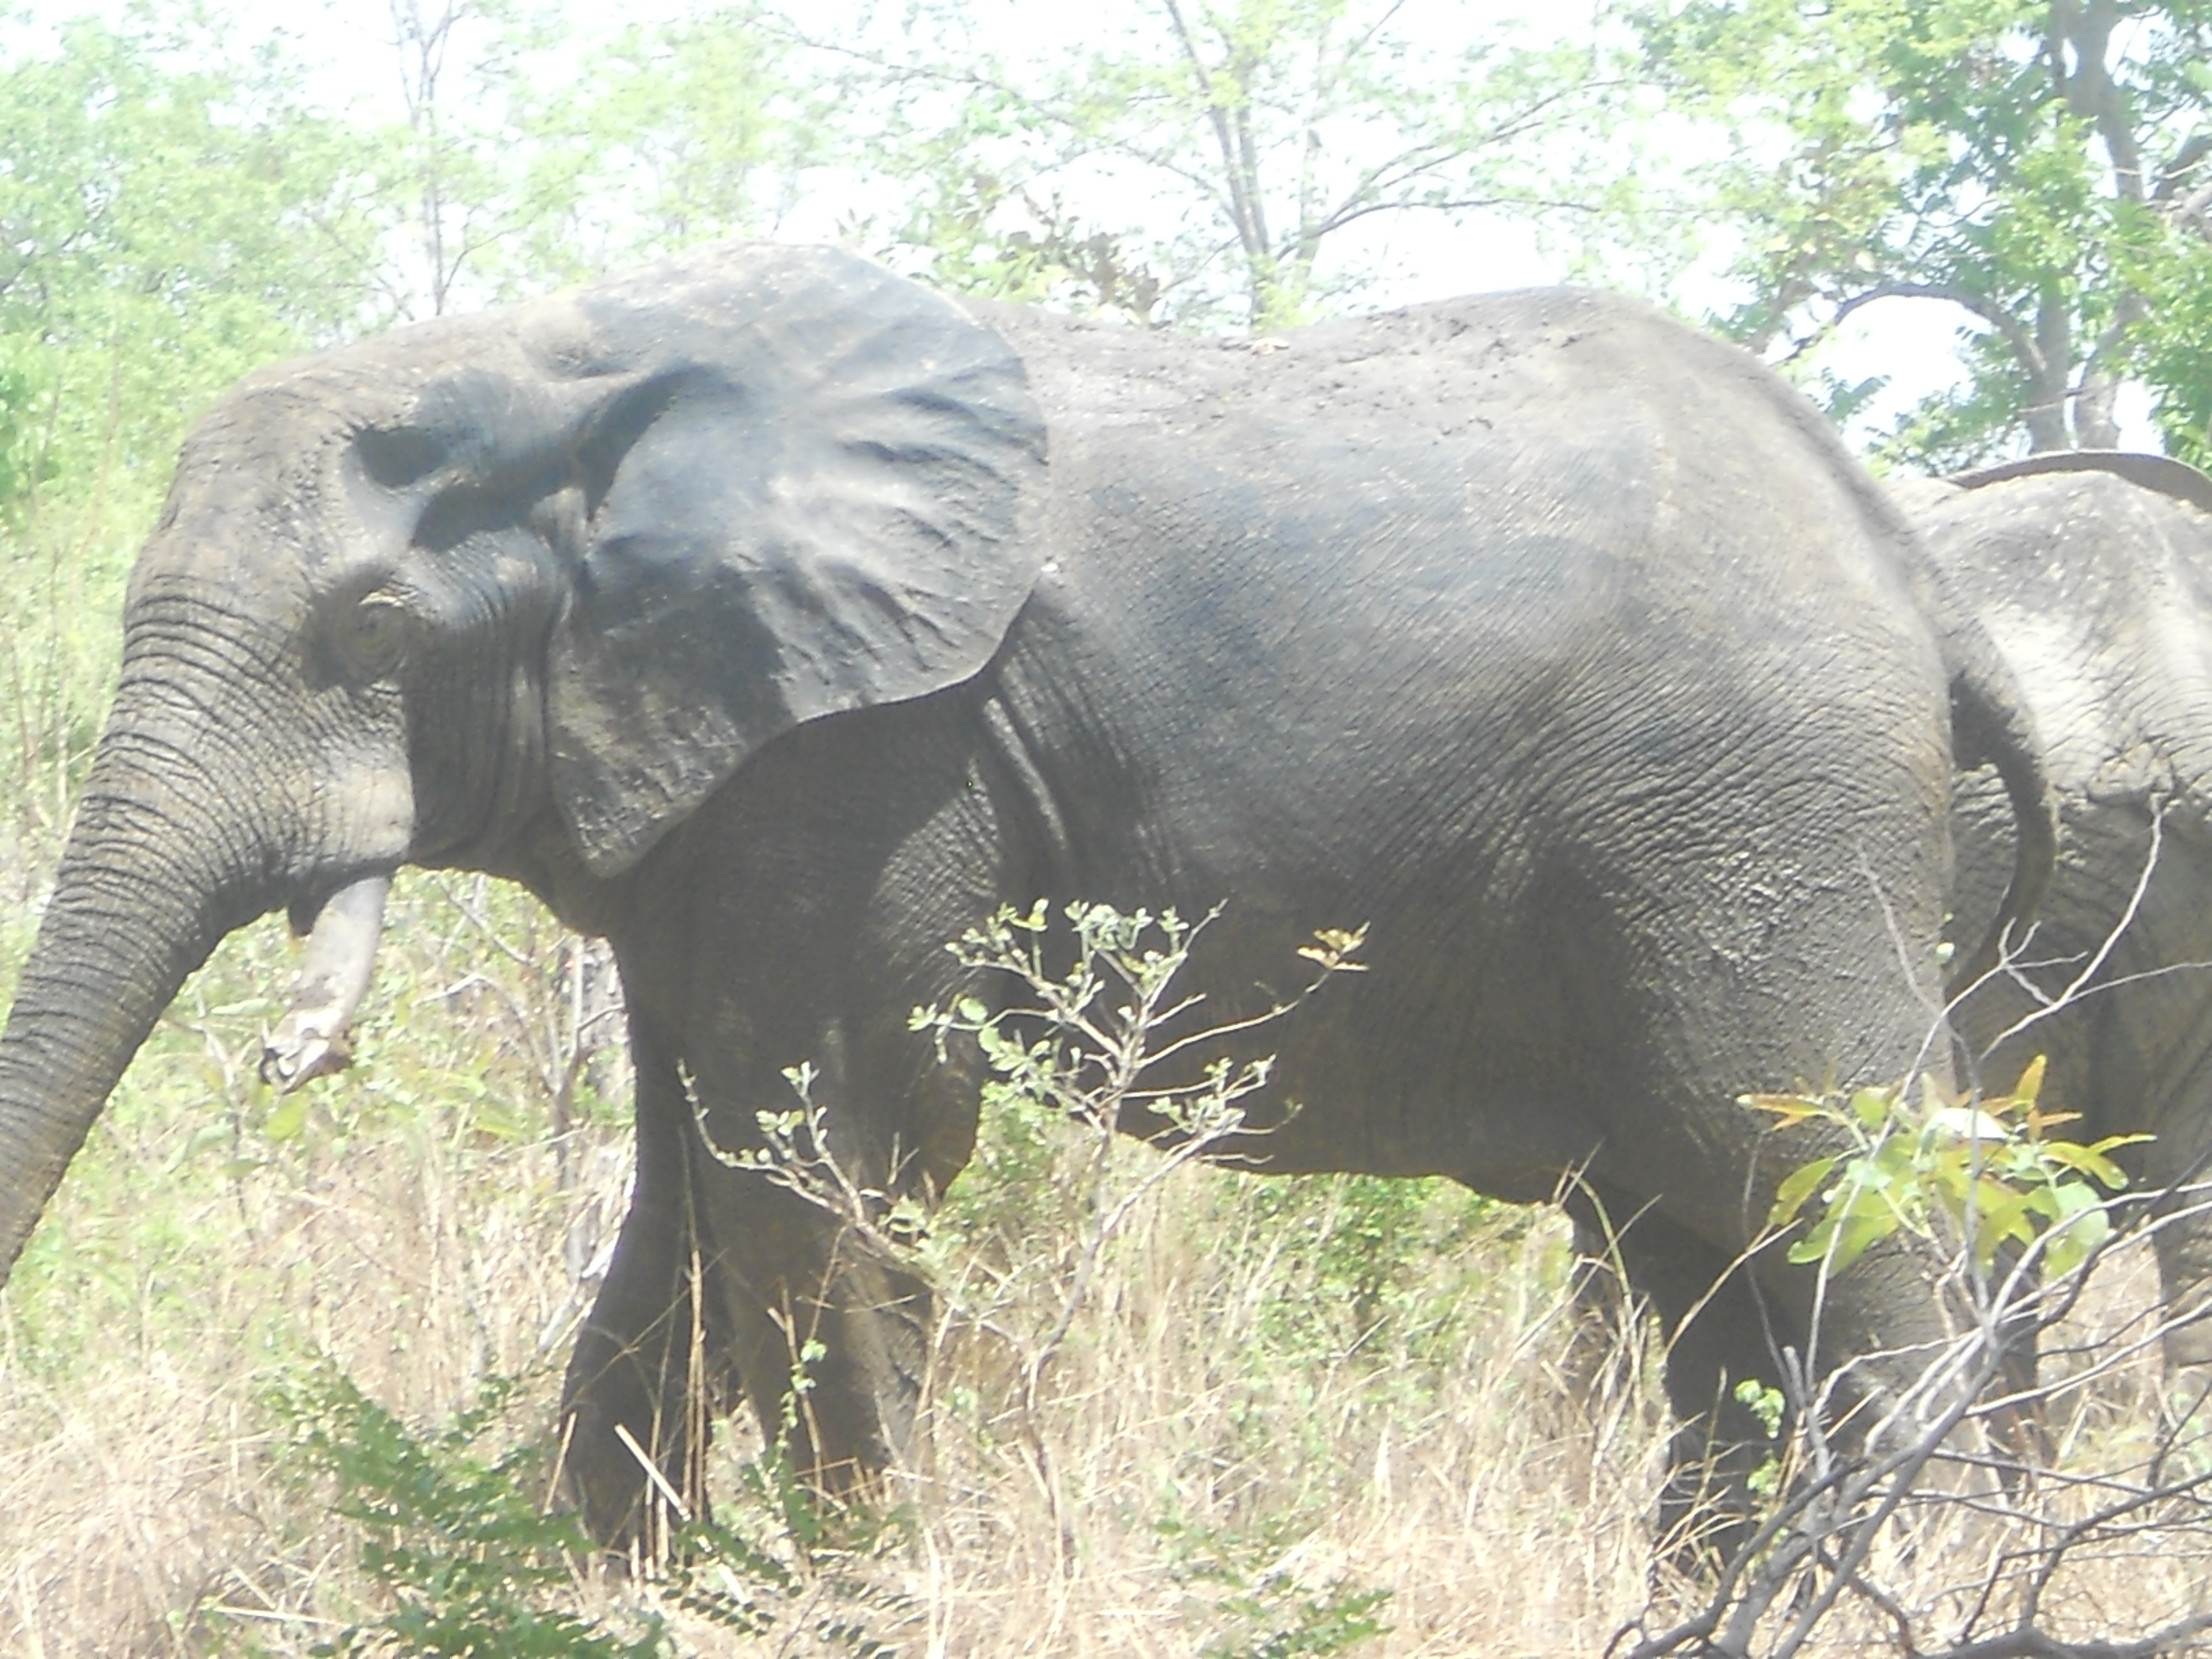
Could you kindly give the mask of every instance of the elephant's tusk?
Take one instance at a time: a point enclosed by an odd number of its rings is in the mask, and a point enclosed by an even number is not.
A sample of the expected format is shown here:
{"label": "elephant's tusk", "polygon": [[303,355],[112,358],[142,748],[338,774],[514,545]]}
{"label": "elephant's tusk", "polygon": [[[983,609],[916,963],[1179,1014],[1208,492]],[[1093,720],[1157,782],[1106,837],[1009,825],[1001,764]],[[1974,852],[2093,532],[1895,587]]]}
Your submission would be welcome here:
{"label": "elephant's tusk", "polygon": [[379,874],[356,882],[326,900],[313,923],[288,1010],[265,1043],[259,1069],[262,1079],[288,1093],[315,1078],[344,1069],[352,1059],[346,1038],[349,1025],[370,984],[391,878]]}

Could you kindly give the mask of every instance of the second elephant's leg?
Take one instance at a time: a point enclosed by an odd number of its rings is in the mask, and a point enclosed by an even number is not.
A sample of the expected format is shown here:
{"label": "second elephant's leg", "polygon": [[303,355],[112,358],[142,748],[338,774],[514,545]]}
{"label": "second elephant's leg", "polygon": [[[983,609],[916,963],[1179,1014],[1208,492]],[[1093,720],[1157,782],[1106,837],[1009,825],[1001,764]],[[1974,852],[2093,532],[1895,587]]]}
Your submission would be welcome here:
{"label": "second elephant's leg", "polygon": [[[2194,1384],[2191,1393],[2212,1384],[2212,1226],[2200,1215],[2167,1223],[2154,1236],[2165,1316],[2175,1322],[2164,1338],[2166,1366],[2178,1382]],[[2184,1206],[2193,1207],[2206,1203],[2205,1194],[2195,1191],[2179,1200]]]}
{"label": "second elephant's leg", "polygon": [[2176,1322],[2166,1334],[2163,1346],[2169,1371],[2192,1395],[2212,1382],[2212,1111],[2195,1103],[2209,1092],[2199,1085],[2185,1109],[2166,1111],[2157,1124],[2158,1136],[2142,1151],[2144,1179],[2138,1189],[2150,1195],[2161,1219],[2153,1237],[2165,1317]]}

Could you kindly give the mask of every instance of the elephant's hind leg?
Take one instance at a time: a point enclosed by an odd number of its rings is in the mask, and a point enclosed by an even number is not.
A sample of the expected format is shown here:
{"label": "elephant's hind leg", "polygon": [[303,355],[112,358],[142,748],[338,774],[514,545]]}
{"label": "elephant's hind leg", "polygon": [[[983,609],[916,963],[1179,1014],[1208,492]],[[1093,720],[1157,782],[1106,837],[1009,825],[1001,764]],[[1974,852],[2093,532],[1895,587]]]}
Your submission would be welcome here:
{"label": "elephant's hind leg", "polygon": [[1768,1328],[1771,1310],[1763,1305],[1746,1267],[1734,1264],[1717,1247],[1625,1191],[1585,1180],[1573,1185],[1565,1195],[1579,1252],[1593,1262],[1583,1279],[1585,1304],[1610,1302],[1625,1278],[1630,1296],[1658,1319],[1667,1345],[1663,1369],[1667,1392],[1677,1424],[1661,1516],[1662,1533],[1681,1544],[1726,1551],[1742,1534],[1751,1475],[1771,1452],[1773,1441],[1758,1412],[1735,1395],[1747,1380],[1771,1389],[1778,1373]]}

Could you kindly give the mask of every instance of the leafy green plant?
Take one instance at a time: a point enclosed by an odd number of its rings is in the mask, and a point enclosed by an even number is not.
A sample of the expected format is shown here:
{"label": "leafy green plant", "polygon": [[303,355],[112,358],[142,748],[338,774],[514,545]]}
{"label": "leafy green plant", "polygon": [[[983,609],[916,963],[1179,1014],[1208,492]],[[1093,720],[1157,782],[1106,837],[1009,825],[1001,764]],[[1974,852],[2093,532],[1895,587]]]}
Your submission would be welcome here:
{"label": "leafy green plant", "polygon": [[1312,1363],[1365,1351],[1382,1360],[1420,1358],[1462,1334],[1455,1309],[1431,1303],[1422,1292],[1441,1263],[1463,1260],[1487,1233],[1524,1215],[1449,1179],[1340,1175],[1297,1178],[1248,1177],[1233,1206],[1224,1206],[1223,1249],[1248,1252],[1266,1261],[1266,1291],[1254,1332],[1261,1345],[1253,1363]]}
{"label": "leafy green plant", "polygon": [[[2162,1333],[2193,1313],[2168,1309],[2124,1337],[2083,1335],[2075,1320],[2105,1312],[2087,1292],[2093,1261],[2149,1243],[2154,1227],[2114,1228],[2111,1197],[2128,1184],[2111,1154],[2142,1136],[2112,1136],[2085,1145],[2051,1133],[2075,1118],[2041,1104],[2045,1064],[2039,1057],[2006,1095],[1954,1094],[1936,1085],[1742,1097],[1742,1104],[1832,1148],[1791,1170],[1772,1203],[1770,1237],[1803,1225],[1787,1254],[1826,1277],[1845,1272],[1882,1240],[1911,1239],[1948,1326],[1942,1339],[1814,1370],[1795,1349],[1777,1351],[1780,1387],[1747,1378],[1734,1389],[1771,1449],[1748,1483],[1759,1503],[1688,1600],[1614,1648],[1634,1659],[1717,1652],[1786,1656],[1828,1647],[1862,1615],[1898,1650],[1935,1655],[2183,1651],[2212,1626],[2193,1588],[2152,1614],[2131,1640],[2110,1642],[2111,1612],[2100,1607],[2085,1626],[2057,1585],[2103,1583],[2162,1550],[2192,1553],[2209,1534],[2202,1426],[2182,1414],[2103,1440],[2111,1395]],[[1899,1594],[1906,1564],[1981,1554],[1989,1565],[1933,1593]],[[2063,1364],[2038,1369],[2034,1349],[2052,1332],[2066,1332]],[[2094,1639],[2066,1640],[2069,1625],[2094,1632]]]}
{"label": "leafy green plant", "polygon": [[1388,1589],[1362,1588],[1346,1579],[1331,1579],[1319,1585],[1307,1583],[1285,1562],[1287,1540],[1275,1527],[1247,1536],[1165,1521],[1156,1528],[1170,1555],[1171,1576],[1180,1583],[1215,1592],[1209,1610],[1232,1627],[1199,1650],[1208,1659],[1310,1659],[1346,1652],[1391,1630],[1380,1616],[1393,1595]]}
{"label": "leafy green plant", "polygon": [[1917,1102],[1902,1088],[1863,1088],[1847,1094],[1747,1095],[1741,1103],[1774,1116],[1779,1127],[1822,1123],[1848,1137],[1850,1149],[1815,1158],[1796,1168],[1779,1187],[1768,1221],[1775,1229],[1790,1227],[1810,1211],[1811,1225],[1789,1249],[1789,1259],[1842,1272],[1876,1243],[1901,1231],[1928,1238],[1942,1235],[1970,1243],[1976,1270],[1986,1275],[2004,1249],[2040,1247],[2044,1266],[2061,1275],[2077,1267],[2112,1235],[2104,1194],[2124,1190],[2128,1179],[2109,1154],[2150,1136],[2114,1135],[2086,1145],[2052,1137],[2048,1132],[2078,1115],[2045,1112],[2038,1103],[2045,1063],[2039,1055],[2009,1094],[1980,1098],[1947,1092],[1923,1076]]}
{"label": "leafy green plant", "polygon": [[544,1512],[523,1484],[526,1474],[543,1478],[546,1449],[526,1442],[487,1461],[475,1448],[499,1419],[514,1389],[512,1380],[492,1380],[477,1406],[439,1431],[416,1431],[362,1393],[342,1371],[327,1364],[283,1387],[275,1404],[294,1427],[304,1468],[334,1479],[339,1492],[334,1511],[362,1529],[362,1565],[396,1602],[393,1611],[371,1623],[350,1626],[314,1652],[331,1656],[396,1652],[438,1659],[494,1653],[564,1659],[658,1659],[670,1651],[664,1620],[650,1609],[637,1612],[627,1633],[609,1621],[582,1617],[560,1605],[590,1544],[574,1515]]}
{"label": "leafy green plant", "polygon": [[[988,1164],[1004,1142],[1012,1164],[1040,1173],[1049,1162],[1053,1125],[1078,1125],[1085,1150],[1067,1208],[1083,1236],[1070,1298],[1079,1302],[1098,1252],[1170,1170],[1249,1133],[1243,1102],[1268,1086],[1274,1057],[1193,1056],[1281,1019],[1334,974],[1364,970],[1354,958],[1363,933],[1322,929],[1297,953],[1319,967],[1309,986],[1256,1014],[1194,1030],[1168,1030],[1206,1000],[1173,990],[1197,939],[1218,912],[1188,923],[1171,908],[1157,915],[1077,901],[1064,908],[1068,934],[1056,937],[1043,900],[1024,911],[1006,905],[946,947],[981,981],[1014,982],[1013,1000],[994,1001],[972,993],[911,1012],[909,1029],[931,1036],[942,1064],[956,1039],[973,1040],[990,1074],[981,1089],[978,1159]],[[965,1215],[957,1200],[935,1218],[916,1197],[864,1183],[837,1159],[830,1113],[813,1099],[814,1068],[805,1064],[785,1071],[798,1106],[756,1115],[763,1146],[717,1153],[729,1165],[757,1170],[835,1213],[860,1237],[933,1279],[941,1279],[947,1244],[969,1229],[1024,1231],[1034,1214],[991,1216],[989,1204]],[[1156,1150],[1145,1172],[1124,1183],[1117,1164],[1127,1130]],[[1155,1068],[1174,1060],[1182,1081],[1163,1081]],[[1001,1200],[1010,1182],[983,1182]]]}
{"label": "leafy green plant", "polygon": [[[1297,953],[1319,969],[1305,988],[1255,1015],[1181,1033],[1170,1029],[1206,1000],[1175,988],[1196,940],[1219,913],[1188,923],[1173,910],[1121,912],[1111,906],[1073,901],[1063,912],[1071,939],[1054,939],[1044,902],[1024,912],[1006,906],[947,948],[994,992],[1012,982],[1011,1003],[966,994],[945,1006],[915,1009],[910,1027],[932,1034],[941,1062],[957,1036],[975,1040],[991,1073],[981,1091],[986,1124],[1011,1122],[1033,1136],[1052,1121],[1077,1127],[1085,1149],[1073,1185],[1079,1224],[1057,1316],[1027,1354],[1027,1394],[1034,1413],[1038,1383],[1069,1331],[1106,1249],[1139,1206],[1178,1167],[1249,1133],[1244,1102],[1268,1086],[1273,1055],[1237,1060],[1224,1051],[1234,1039],[1283,1018],[1334,974],[1364,970],[1354,959],[1364,930],[1321,929]],[[1123,1176],[1124,1129],[1156,1149],[1139,1172]],[[1174,1062],[1184,1081],[1161,1080],[1162,1062]],[[1057,970],[1054,954],[1073,948],[1070,965]]]}
{"label": "leafy green plant", "polygon": [[[639,1560],[637,1592],[597,1616],[576,1611],[595,1547],[572,1513],[547,1511],[541,1499],[557,1451],[543,1438],[521,1438],[500,1453],[485,1449],[515,1405],[517,1379],[488,1378],[477,1405],[439,1430],[416,1430],[369,1397],[327,1360],[280,1386],[273,1404],[294,1431],[293,1473],[334,1481],[337,1514],[361,1529],[361,1566],[395,1604],[382,1618],[349,1626],[313,1651],[338,1659],[372,1653],[450,1659],[494,1654],[526,1659],[666,1659],[682,1651],[666,1613],[676,1608],[742,1635],[777,1637],[785,1646],[882,1659],[894,1650],[874,1632],[884,1619],[903,1616],[907,1598],[878,1583],[869,1569],[906,1541],[905,1517],[857,1504],[826,1504],[797,1480],[781,1439],[743,1466],[728,1519],[685,1513],[661,1560]],[[806,1382],[801,1363],[785,1406],[786,1441]]]}

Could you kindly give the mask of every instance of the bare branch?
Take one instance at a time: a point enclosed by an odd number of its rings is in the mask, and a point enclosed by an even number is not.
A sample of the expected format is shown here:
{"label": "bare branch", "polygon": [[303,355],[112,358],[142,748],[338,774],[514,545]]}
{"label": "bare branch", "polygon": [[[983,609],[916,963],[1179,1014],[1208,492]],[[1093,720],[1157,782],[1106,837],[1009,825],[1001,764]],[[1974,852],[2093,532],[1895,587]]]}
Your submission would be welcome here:
{"label": "bare branch", "polygon": [[1993,301],[1957,284],[1899,280],[1882,282],[1841,300],[1828,326],[1831,331],[1856,309],[1884,298],[1918,298],[1939,300],[1955,304],[1985,322],[2002,334],[2031,378],[2039,380],[2048,371],[2044,354],[2032,333]]}

